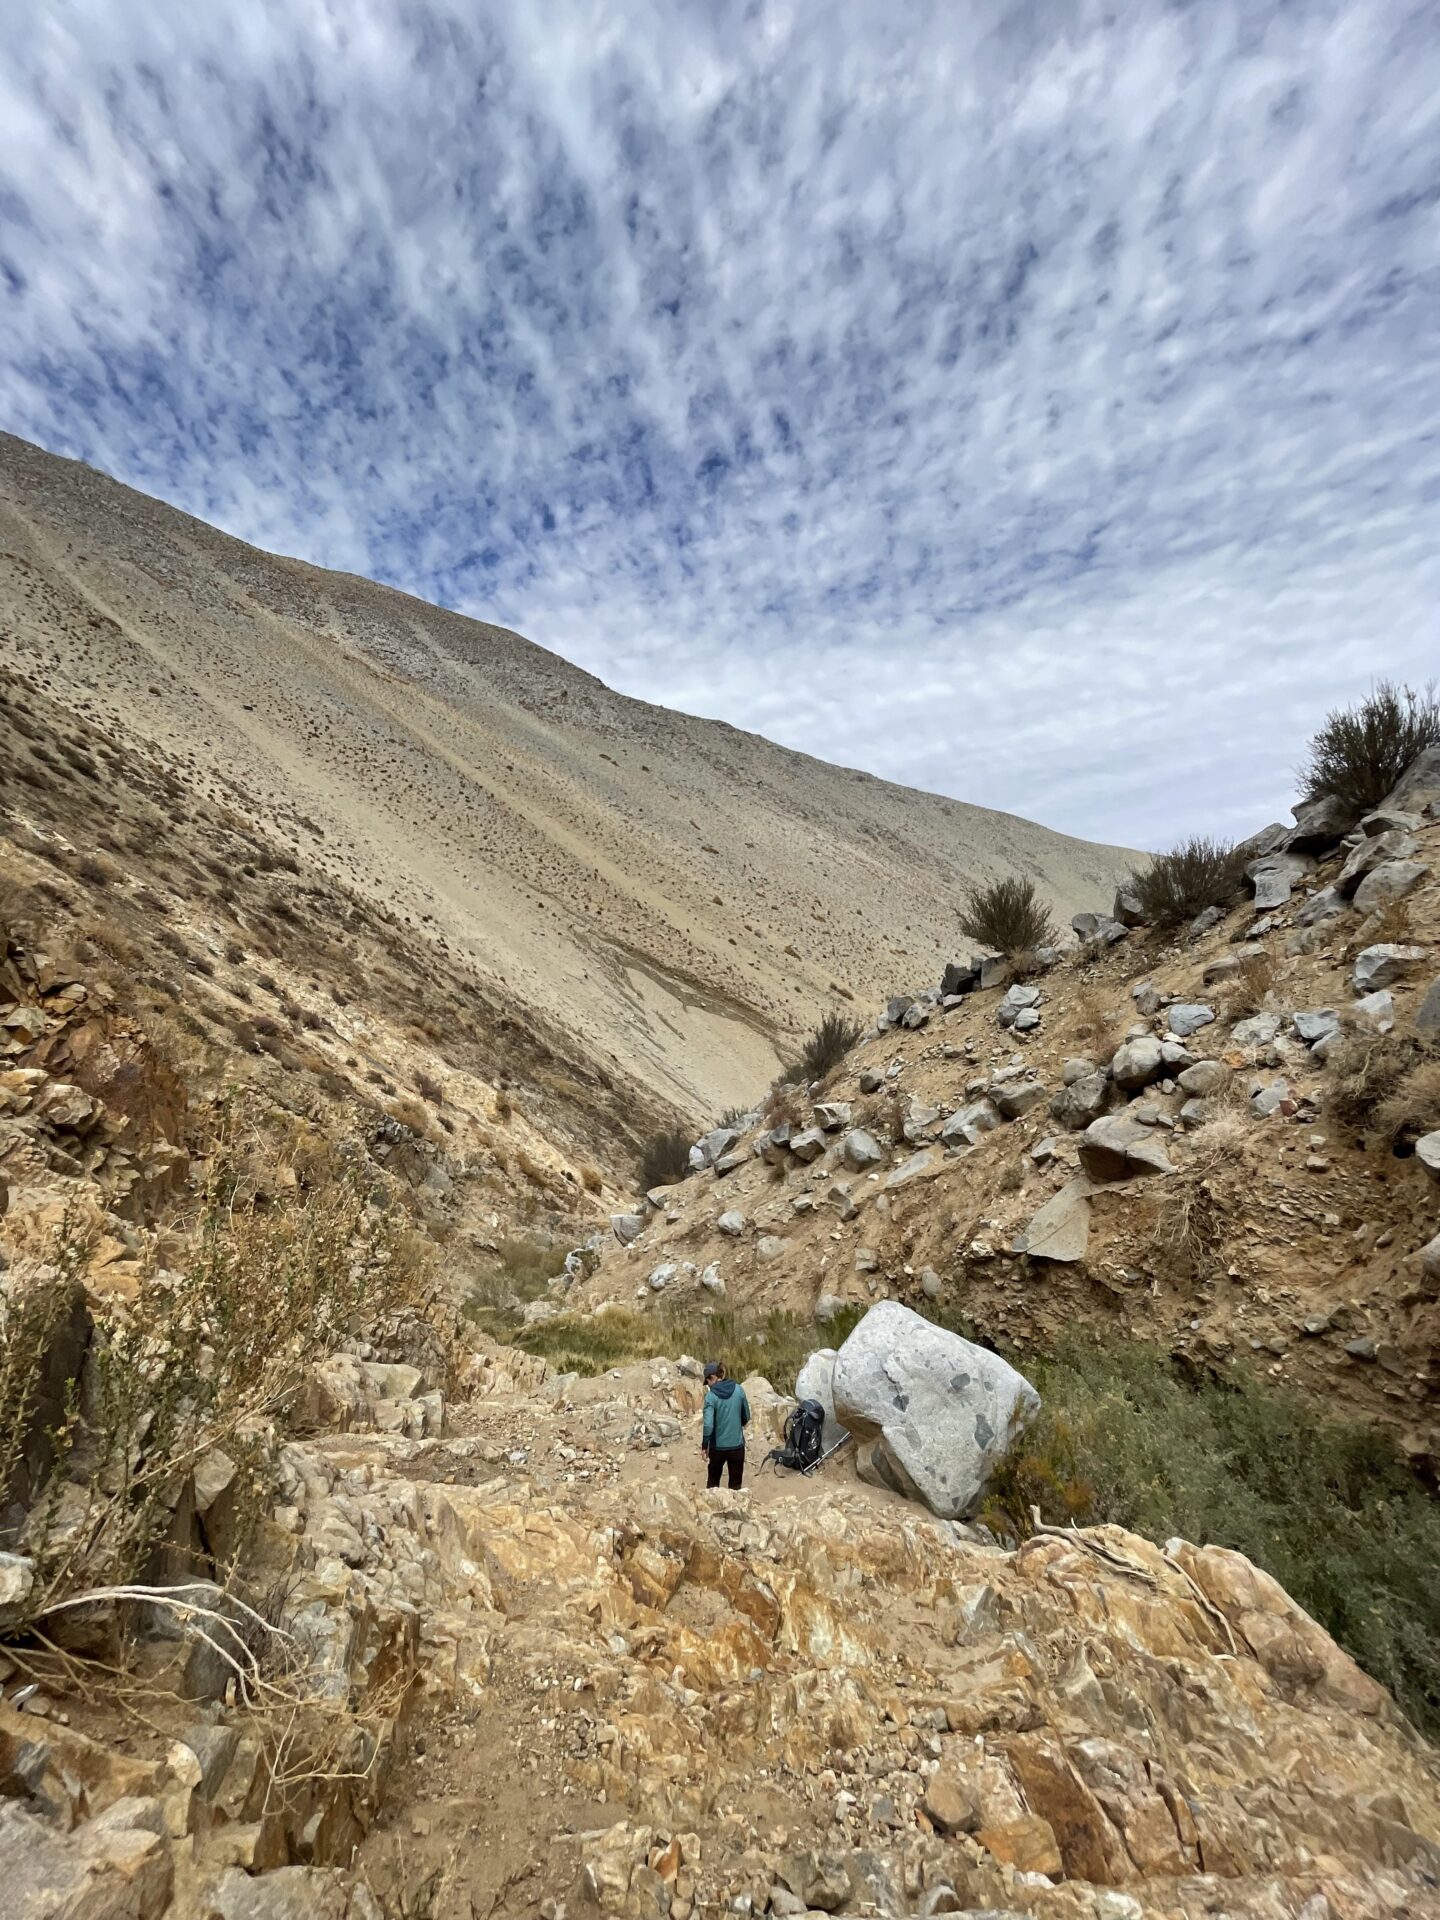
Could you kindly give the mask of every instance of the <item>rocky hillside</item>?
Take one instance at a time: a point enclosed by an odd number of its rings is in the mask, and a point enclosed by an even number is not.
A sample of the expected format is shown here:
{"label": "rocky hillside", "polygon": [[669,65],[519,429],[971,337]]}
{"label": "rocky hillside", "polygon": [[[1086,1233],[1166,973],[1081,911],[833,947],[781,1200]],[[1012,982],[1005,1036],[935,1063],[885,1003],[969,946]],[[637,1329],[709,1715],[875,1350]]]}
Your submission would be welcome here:
{"label": "rocky hillside", "polygon": [[406,928],[438,965],[473,968],[519,1020],[561,1026],[602,1070],[637,1080],[651,1102],[701,1116],[764,1082],[822,1009],[878,995],[894,975],[938,969],[949,951],[962,882],[979,873],[1026,871],[1066,916],[1120,877],[1126,856],[994,811],[900,788],[784,750],[735,729],[627,699],[522,638],[369,583],[266,555],[84,468],[0,434],[0,665],[53,694],[72,718],[99,725],[124,755],[158,753],[201,796]]}
{"label": "rocky hillside", "polygon": [[1126,924],[1097,903],[1076,918],[1077,946],[1039,959],[1020,982],[1000,960],[953,966],[946,978],[897,995],[823,1086],[776,1090],[746,1122],[704,1136],[698,1173],[615,1220],[592,1272],[530,1309],[536,1317],[614,1302],[662,1312],[688,1294],[752,1317],[779,1309],[817,1320],[888,1297],[950,1309],[978,1332],[1024,1354],[1076,1323],[1159,1343],[1203,1368],[1244,1360],[1336,1411],[1394,1426],[1413,1460],[1435,1468],[1440,1196],[1440,764],[1433,752],[1395,799],[1360,822],[1302,811],[1299,825],[1256,836],[1241,897],[1171,937]]}

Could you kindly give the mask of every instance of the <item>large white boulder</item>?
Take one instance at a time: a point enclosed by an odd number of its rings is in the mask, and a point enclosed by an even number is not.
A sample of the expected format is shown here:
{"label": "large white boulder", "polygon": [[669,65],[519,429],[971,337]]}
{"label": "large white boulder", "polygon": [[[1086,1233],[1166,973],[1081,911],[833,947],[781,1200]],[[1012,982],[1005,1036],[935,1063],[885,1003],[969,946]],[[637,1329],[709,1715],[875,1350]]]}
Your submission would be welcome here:
{"label": "large white boulder", "polygon": [[818,1401],[826,1409],[823,1433],[823,1448],[827,1452],[846,1436],[846,1430],[837,1419],[834,1405],[833,1382],[837,1350],[826,1348],[812,1353],[799,1370],[796,1380],[796,1401],[811,1399]]}
{"label": "large white boulder", "polygon": [[1013,1433],[1037,1411],[1040,1398],[1031,1384],[997,1355],[939,1327],[894,1300],[873,1306],[839,1349],[832,1374],[835,1418],[861,1442],[865,1474],[923,1503],[941,1517],[960,1518],[974,1510]]}

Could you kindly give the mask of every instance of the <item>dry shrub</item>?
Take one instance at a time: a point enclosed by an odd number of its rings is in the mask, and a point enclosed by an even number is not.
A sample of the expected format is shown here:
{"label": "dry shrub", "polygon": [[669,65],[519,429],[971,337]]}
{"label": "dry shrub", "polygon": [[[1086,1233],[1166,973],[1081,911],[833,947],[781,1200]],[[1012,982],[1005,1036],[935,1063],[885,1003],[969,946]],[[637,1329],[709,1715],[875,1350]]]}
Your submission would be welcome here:
{"label": "dry shrub", "polygon": [[1232,1020],[1248,1017],[1261,1012],[1276,982],[1277,974],[1273,956],[1267,951],[1245,956],[1225,990],[1226,1013]]}
{"label": "dry shrub", "polygon": [[970,882],[965,886],[959,920],[961,931],[985,947],[1011,956],[1053,944],[1057,936],[1054,918],[1039,897],[1033,881],[1021,876],[1011,876],[988,882]]}
{"label": "dry shrub", "polygon": [[1414,1063],[1395,1088],[1380,1101],[1375,1111],[1375,1125],[1380,1134],[1396,1146],[1411,1146],[1424,1134],[1440,1129],[1440,1055],[1428,1050]]}
{"label": "dry shrub", "polygon": [[1120,1044],[1126,1026],[1119,1013],[1094,982],[1084,981],[1080,986],[1075,998],[1073,1010],[1073,1026],[1078,1036],[1091,1043],[1092,1051],[1101,1058],[1111,1058]]}
{"label": "dry shrub", "polygon": [[671,1184],[685,1178],[690,1173],[689,1152],[691,1141],[688,1133],[680,1129],[657,1131],[647,1139],[642,1149],[639,1166],[639,1182],[642,1192],[658,1186]]}
{"label": "dry shrub", "polygon": [[1376,682],[1369,696],[1353,707],[1332,710],[1320,730],[1313,736],[1299,774],[1305,799],[1334,794],[1364,812],[1382,803],[1420,752],[1440,742],[1440,706],[1433,681],[1420,693],[1385,679]]}
{"label": "dry shrub", "polygon": [[437,1107],[443,1104],[443,1090],[438,1081],[428,1073],[421,1071],[416,1074],[415,1085],[422,1099]]}
{"label": "dry shrub", "polygon": [[1192,836],[1167,852],[1156,855],[1150,865],[1131,874],[1128,884],[1138,899],[1145,920],[1159,929],[1173,928],[1185,924],[1210,907],[1227,905],[1240,890],[1246,860],[1243,851],[1232,842],[1214,840],[1207,836]]}
{"label": "dry shrub", "polygon": [[768,1129],[786,1123],[794,1126],[800,1124],[804,1114],[804,1106],[799,1091],[792,1085],[783,1081],[778,1081],[772,1085],[762,1106],[761,1117],[763,1123]]}
{"label": "dry shrub", "polygon": [[428,1137],[430,1129],[430,1118],[424,1106],[419,1101],[403,1095],[390,1102],[387,1110],[391,1117],[420,1138]]}
{"label": "dry shrub", "polygon": [[803,1078],[813,1080],[822,1078],[840,1063],[864,1033],[864,1025],[831,1011],[825,1015],[803,1045],[798,1065]]}
{"label": "dry shrub", "polygon": [[264,1207],[242,1204],[243,1156],[231,1140],[213,1158],[193,1255],[183,1270],[151,1272],[133,1302],[112,1299],[96,1312],[84,1377],[61,1394],[62,1410],[41,1435],[35,1433],[36,1385],[53,1365],[55,1331],[69,1313],[88,1254],[84,1238],[67,1216],[50,1262],[8,1295],[0,1335],[0,1485],[11,1491],[24,1482],[37,1440],[44,1441],[42,1470],[26,1485],[26,1513],[10,1530],[36,1562],[36,1579],[22,1626],[48,1606],[80,1590],[124,1582],[141,1574],[168,1528],[179,1491],[200,1458],[221,1447],[247,1475],[257,1474],[263,1425],[286,1414],[311,1366],[362,1325],[377,1338],[396,1313],[422,1304],[423,1275],[397,1256],[392,1222],[371,1210],[368,1191],[353,1167],[289,1200],[270,1198]]}
{"label": "dry shrub", "polygon": [[1349,1034],[1331,1058],[1327,1102],[1329,1109],[1342,1124],[1359,1129],[1378,1126],[1381,1109],[1399,1111],[1391,1102],[1405,1103],[1404,1088],[1411,1075],[1424,1064],[1434,1064],[1434,1051],[1416,1036],[1393,1031],[1386,1035],[1364,1032]]}
{"label": "dry shrub", "polygon": [[1388,901],[1366,918],[1357,932],[1342,950],[1344,959],[1348,965],[1367,947],[1378,944],[1409,944],[1412,938],[1412,924],[1409,900],[1403,898]]}
{"label": "dry shrub", "polygon": [[592,1194],[600,1194],[603,1186],[603,1177],[600,1169],[592,1163],[584,1163],[579,1170],[580,1183],[585,1191]]}

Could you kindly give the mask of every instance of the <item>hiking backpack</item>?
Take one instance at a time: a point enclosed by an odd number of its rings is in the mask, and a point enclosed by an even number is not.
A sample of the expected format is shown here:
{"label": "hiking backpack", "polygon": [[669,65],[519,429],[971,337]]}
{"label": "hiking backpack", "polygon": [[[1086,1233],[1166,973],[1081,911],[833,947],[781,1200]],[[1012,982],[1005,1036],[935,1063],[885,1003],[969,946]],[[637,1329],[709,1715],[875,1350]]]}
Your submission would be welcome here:
{"label": "hiking backpack", "polygon": [[825,1408],[817,1399],[802,1399],[785,1423],[783,1445],[767,1455],[766,1461],[794,1471],[806,1472],[821,1460],[825,1417]]}

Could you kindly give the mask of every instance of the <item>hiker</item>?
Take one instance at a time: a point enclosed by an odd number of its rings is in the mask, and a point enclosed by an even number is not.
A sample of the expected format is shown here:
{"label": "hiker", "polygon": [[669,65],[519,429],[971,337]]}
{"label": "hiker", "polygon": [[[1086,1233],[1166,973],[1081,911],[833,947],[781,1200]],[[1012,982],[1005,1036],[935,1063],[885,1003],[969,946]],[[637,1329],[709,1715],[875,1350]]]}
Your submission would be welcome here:
{"label": "hiker", "polygon": [[742,1486],[745,1457],[744,1429],[752,1417],[744,1388],[730,1378],[723,1363],[711,1360],[704,1368],[704,1378],[707,1389],[704,1404],[701,1449],[708,1455],[707,1488],[719,1487],[722,1467],[728,1472],[728,1489],[739,1490]]}

